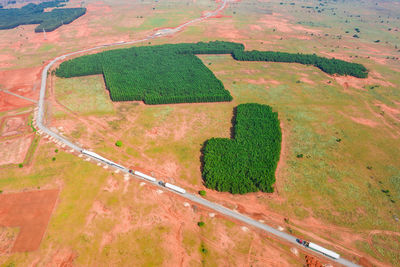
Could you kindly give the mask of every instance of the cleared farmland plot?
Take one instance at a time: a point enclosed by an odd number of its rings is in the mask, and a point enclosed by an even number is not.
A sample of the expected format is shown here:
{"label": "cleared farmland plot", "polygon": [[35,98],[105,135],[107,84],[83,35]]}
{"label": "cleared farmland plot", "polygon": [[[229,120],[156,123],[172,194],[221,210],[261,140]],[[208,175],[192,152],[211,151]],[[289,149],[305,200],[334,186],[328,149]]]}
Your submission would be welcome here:
{"label": "cleared farmland plot", "polygon": [[104,85],[103,77],[99,75],[82,78],[78,77],[69,79],[56,79],[55,86],[55,95],[58,101],[68,109],[81,115],[96,115],[113,114],[114,109]]}

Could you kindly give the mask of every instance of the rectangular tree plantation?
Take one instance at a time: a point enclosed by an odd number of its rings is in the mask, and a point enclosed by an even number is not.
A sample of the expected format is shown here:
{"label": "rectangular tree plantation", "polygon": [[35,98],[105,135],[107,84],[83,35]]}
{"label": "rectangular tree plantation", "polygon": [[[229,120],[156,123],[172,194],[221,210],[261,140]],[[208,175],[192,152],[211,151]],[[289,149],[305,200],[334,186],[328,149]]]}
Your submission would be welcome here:
{"label": "rectangular tree plantation", "polygon": [[194,53],[230,53],[235,49],[240,49],[243,45],[233,43],[216,41],[208,43],[186,44],[151,46],[136,47],[125,49],[112,50],[92,55],[83,56],[69,61],[63,62],[56,71],[56,75],[60,77],[68,77],[103,74],[107,88],[113,101],[123,101],[142,100],[147,104],[187,103],[196,102],[210,102],[231,101],[232,97],[222,84]]}
{"label": "rectangular tree plantation", "polygon": [[235,112],[234,124],[234,139],[220,138],[212,138],[207,140],[203,148],[203,177],[206,187],[219,191],[242,194],[255,191],[273,192],[273,185],[275,182],[275,173],[280,155],[282,138],[280,124],[277,113],[272,111],[271,106],[251,103],[252,104],[242,104],[238,106]]}
{"label": "rectangular tree plantation", "polygon": [[62,63],[56,71],[57,76],[66,78],[87,75],[102,74],[113,101],[124,101],[141,100],[148,104],[187,103],[198,102],[212,102],[231,101],[232,97],[219,79],[197,58],[195,54],[231,54],[235,60],[250,61],[291,62],[314,66],[329,74],[350,75],[361,78],[367,77],[368,71],[363,65],[340,60],[323,58],[316,55],[294,54],[281,52],[263,51],[244,51],[244,45],[239,43],[216,41],[207,43],[201,42],[195,43],[168,44],[153,46],[146,46],[112,50],[76,58]]}

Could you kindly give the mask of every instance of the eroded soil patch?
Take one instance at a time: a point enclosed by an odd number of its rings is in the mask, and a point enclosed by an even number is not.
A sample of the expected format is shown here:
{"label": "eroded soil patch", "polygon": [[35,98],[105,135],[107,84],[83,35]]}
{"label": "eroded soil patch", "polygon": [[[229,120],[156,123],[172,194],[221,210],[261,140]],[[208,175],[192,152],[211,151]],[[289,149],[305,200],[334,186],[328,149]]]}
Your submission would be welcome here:
{"label": "eroded soil patch", "polygon": [[28,129],[26,116],[16,116],[14,117],[8,117],[3,120],[3,124],[0,128],[0,136],[4,136],[2,137],[16,135],[22,133]]}
{"label": "eroded soil patch", "polygon": [[9,164],[15,164],[22,163],[28,150],[33,138],[33,135],[29,136],[24,136],[11,139],[3,140],[5,141],[0,141],[0,165]]}

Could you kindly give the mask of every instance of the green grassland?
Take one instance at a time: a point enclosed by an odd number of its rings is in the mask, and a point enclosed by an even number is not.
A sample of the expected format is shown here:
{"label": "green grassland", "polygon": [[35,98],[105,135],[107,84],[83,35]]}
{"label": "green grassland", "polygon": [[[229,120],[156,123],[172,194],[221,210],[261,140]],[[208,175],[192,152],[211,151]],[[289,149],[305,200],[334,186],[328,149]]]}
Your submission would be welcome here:
{"label": "green grassland", "polygon": [[[217,72],[222,68],[227,72],[218,76],[230,90],[238,103],[249,102],[268,103],[278,111],[288,137],[288,152],[284,174],[283,193],[288,199],[287,208],[290,214],[295,207],[300,210],[302,206],[312,209],[319,217],[340,225],[358,228],[388,227],[393,230],[396,226],[391,214],[399,212],[397,205],[393,203],[380,191],[384,186],[393,188],[389,179],[400,174],[396,161],[399,152],[391,145],[398,140],[388,137],[388,129],[382,128],[378,129],[354,123],[346,114],[374,119],[365,103],[372,102],[370,92],[352,90],[352,95],[348,94],[330,78],[310,68],[301,69],[315,85],[311,85],[304,82],[296,83],[302,78],[298,71],[298,65],[284,65],[285,70],[292,75],[286,74],[278,64],[243,63],[235,64],[227,57],[205,57],[204,61],[213,63],[210,67]],[[249,84],[247,79],[261,79],[286,82],[279,85],[269,84],[264,85]],[[242,74],[243,69],[259,70],[259,73],[254,75]],[[365,217],[357,212],[358,207],[370,215]],[[273,208],[282,209],[282,206],[271,203]],[[334,210],[343,216],[331,216]],[[297,158],[298,154],[303,154],[305,158]],[[366,166],[374,166],[370,171]],[[331,84],[326,83],[331,79]],[[356,106],[357,110],[352,109]]]}
{"label": "green grassland", "polygon": [[376,258],[382,261],[385,261],[390,263],[394,266],[398,265],[400,258],[400,240],[399,236],[393,235],[389,233],[387,234],[376,234],[372,236],[370,243],[362,242],[358,242],[357,245],[361,250],[366,252],[372,255]]}
{"label": "green grassland", "polygon": [[[107,92],[104,88],[103,77],[99,76],[92,76],[84,78],[79,77],[68,79],[57,79],[55,86],[55,96],[57,100],[69,110],[81,115],[98,115],[113,114],[113,105],[108,101],[109,97]],[[81,99],[80,102],[76,100]]]}

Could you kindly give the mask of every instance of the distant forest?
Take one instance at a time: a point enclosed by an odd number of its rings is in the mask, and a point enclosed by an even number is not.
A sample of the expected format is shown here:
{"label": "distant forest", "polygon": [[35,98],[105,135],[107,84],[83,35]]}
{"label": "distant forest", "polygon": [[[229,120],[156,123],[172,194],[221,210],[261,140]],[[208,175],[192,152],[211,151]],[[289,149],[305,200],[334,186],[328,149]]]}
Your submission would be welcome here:
{"label": "distant forest", "polygon": [[[31,3],[20,8],[0,9],[0,30],[5,29],[10,29],[20,26],[18,25],[39,24],[35,29],[35,32],[44,32],[42,31],[51,32],[64,24],[68,24],[86,13],[86,8],[57,8],[65,5],[68,0],[56,0],[49,2],[45,2],[38,4]],[[57,7],[49,12],[44,12],[44,8]]]}

